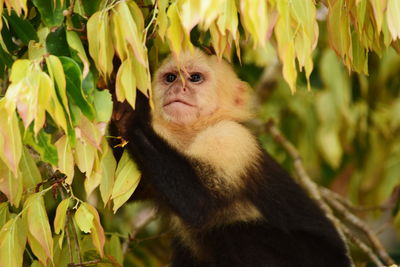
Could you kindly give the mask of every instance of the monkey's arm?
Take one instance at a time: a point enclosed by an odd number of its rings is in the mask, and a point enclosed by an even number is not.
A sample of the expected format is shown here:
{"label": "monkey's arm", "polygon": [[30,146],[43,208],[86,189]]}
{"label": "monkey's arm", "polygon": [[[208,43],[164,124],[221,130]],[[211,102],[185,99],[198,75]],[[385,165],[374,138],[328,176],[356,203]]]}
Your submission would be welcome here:
{"label": "monkey's arm", "polygon": [[196,161],[188,158],[169,145],[167,142],[155,133],[150,123],[150,110],[147,98],[138,91],[135,110],[126,110],[125,106],[122,114],[118,114],[118,102],[113,112],[119,117],[115,116],[110,124],[110,135],[121,136],[128,142],[125,147],[129,152],[141,171],[145,182],[151,186],[157,197],[161,198],[161,203],[165,204],[180,217],[186,222],[195,226],[202,226],[207,222],[213,212],[223,204],[207,189],[201,181],[198,172],[194,168]]}
{"label": "monkey's arm", "polygon": [[222,202],[215,197],[203,184],[194,167],[194,162],[181,154],[173,148],[157,135],[151,128],[145,127],[145,129],[137,128],[129,131],[129,136],[127,148],[133,158],[138,165],[144,177],[154,188],[165,203],[180,217],[187,223],[194,226],[203,226],[209,219],[213,212],[222,205]]}

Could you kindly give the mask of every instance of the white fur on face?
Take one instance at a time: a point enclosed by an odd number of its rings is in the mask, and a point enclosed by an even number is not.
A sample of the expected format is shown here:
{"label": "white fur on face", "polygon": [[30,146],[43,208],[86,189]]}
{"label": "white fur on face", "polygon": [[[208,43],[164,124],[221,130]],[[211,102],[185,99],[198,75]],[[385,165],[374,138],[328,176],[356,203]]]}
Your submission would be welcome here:
{"label": "white fur on face", "polygon": [[[187,60],[182,60],[180,69],[177,63],[172,58],[160,68],[155,76],[154,95],[154,100],[157,111],[164,120],[178,124],[187,126],[197,121],[199,118],[211,115],[217,108],[218,97],[215,86],[215,78],[212,70],[204,59],[204,55],[195,55]],[[200,73],[203,79],[201,83],[192,83],[189,76],[194,73]],[[177,76],[176,80],[171,83],[167,83],[164,76],[171,73]]]}

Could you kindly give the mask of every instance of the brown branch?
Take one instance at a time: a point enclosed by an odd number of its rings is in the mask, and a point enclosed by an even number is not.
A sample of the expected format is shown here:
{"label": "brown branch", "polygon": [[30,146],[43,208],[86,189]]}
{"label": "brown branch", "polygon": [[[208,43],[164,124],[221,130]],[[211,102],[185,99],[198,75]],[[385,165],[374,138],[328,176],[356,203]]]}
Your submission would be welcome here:
{"label": "brown branch", "polygon": [[93,260],[79,263],[72,263],[68,264],[68,267],[72,267],[85,266],[96,265],[101,262],[101,259],[95,259],[97,260]]}
{"label": "brown branch", "polygon": [[339,220],[335,217],[332,210],[324,201],[320,193],[317,185],[311,180],[302,164],[302,160],[300,155],[294,146],[286,139],[283,136],[280,132],[276,127],[274,122],[271,119],[267,124],[267,129],[278,143],[283,147],[294,160],[294,166],[298,175],[298,181],[303,187],[311,198],[313,198],[329,219],[330,219],[337,229],[342,238],[345,239],[343,234],[341,231],[341,224]]}
{"label": "brown branch", "polygon": [[377,210],[386,210],[392,208],[388,205],[368,206],[356,206],[348,201],[348,200],[344,198],[339,194],[333,191],[323,187],[320,187],[321,194],[322,194],[324,198],[331,198],[336,200],[347,209],[351,211],[357,212],[361,212]]}
{"label": "brown branch", "polygon": [[366,236],[368,240],[371,244],[373,248],[377,253],[384,261],[388,265],[394,264],[394,262],[385,250],[381,242],[368,226],[359,218],[346,209],[347,208],[334,198],[328,197],[330,195],[326,193],[327,189],[321,188],[321,192],[325,192],[325,198],[324,198],[329,204],[332,207],[344,217],[344,219],[363,232]]}
{"label": "brown branch", "polygon": [[353,235],[347,227],[342,227],[342,230],[345,234],[348,239],[361,250],[376,264],[374,265],[380,266],[384,266],[384,265],[368,245],[367,245],[358,238]]}
{"label": "brown branch", "polygon": [[136,237],[137,233],[142,229],[150,222],[155,219],[157,214],[157,210],[154,208],[146,208],[137,214],[136,219],[133,223],[132,227],[133,229],[129,236],[122,245],[122,249],[124,254],[128,251],[129,243],[132,242],[137,242]]}
{"label": "brown branch", "polygon": [[[395,264],[393,260],[388,254],[377,237],[363,221],[349,211],[354,206],[339,195],[325,188],[319,187],[309,176],[304,168],[300,154],[297,150],[279,131],[271,119],[267,124],[267,128],[276,141],[276,142],[280,144],[294,160],[294,166],[298,177],[298,182],[316,202],[324,212],[328,219],[330,219],[344,240],[348,239],[366,254],[376,265],[381,266],[383,265],[379,257],[383,259],[387,265]],[[352,234],[348,227],[338,220],[338,218],[333,213],[332,208],[342,216],[350,223],[363,233],[371,244],[369,247],[358,238]]]}

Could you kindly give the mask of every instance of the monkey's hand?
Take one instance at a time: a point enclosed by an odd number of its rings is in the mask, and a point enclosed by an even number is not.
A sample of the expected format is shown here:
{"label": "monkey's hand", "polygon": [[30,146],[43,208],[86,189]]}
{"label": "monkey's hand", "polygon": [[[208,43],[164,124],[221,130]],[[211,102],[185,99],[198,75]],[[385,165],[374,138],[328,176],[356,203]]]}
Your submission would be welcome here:
{"label": "monkey's hand", "polygon": [[129,141],[132,139],[132,135],[130,133],[136,129],[140,128],[144,130],[150,128],[150,111],[149,100],[144,94],[137,90],[136,104],[135,102],[135,109],[132,108],[130,104],[126,101],[122,103],[115,101],[112,119],[110,125],[110,134],[117,137],[122,137],[125,141]]}

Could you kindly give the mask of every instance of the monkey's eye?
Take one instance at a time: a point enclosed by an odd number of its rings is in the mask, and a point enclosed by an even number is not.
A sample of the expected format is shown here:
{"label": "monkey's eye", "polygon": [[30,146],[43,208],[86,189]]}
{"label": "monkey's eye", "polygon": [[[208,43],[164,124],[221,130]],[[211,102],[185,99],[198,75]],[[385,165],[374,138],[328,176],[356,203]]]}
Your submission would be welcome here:
{"label": "monkey's eye", "polygon": [[171,73],[167,73],[165,76],[165,81],[169,83],[170,83],[174,82],[177,77],[175,74]]}
{"label": "monkey's eye", "polygon": [[190,81],[195,83],[200,82],[203,80],[203,77],[201,73],[195,73],[191,74],[189,81],[190,79]]}

